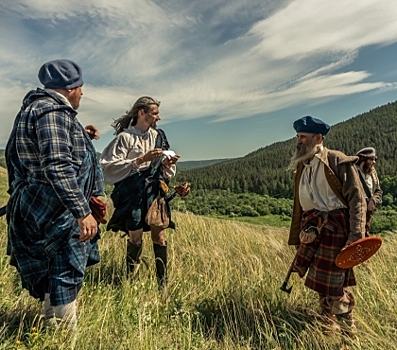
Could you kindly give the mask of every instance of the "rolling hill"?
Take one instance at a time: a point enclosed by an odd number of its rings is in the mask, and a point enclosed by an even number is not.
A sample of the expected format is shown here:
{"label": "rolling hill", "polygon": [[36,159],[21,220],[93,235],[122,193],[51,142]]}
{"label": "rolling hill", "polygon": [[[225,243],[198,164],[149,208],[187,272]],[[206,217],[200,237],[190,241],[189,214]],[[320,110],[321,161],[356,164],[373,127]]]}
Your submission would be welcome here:
{"label": "rolling hill", "polygon": [[[179,172],[175,180],[178,182],[187,181],[191,183],[193,189],[218,190],[226,190],[236,193],[256,193],[262,195],[267,195],[277,198],[292,198],[292,171],[286,170],[295,146],[295,140],[292,138],[288,140],[277,142],[252,152],[241,158],[192,161],[181,161],[178,165]],[[397,172],[397,160],[395,156],[397,152],[397,102],[392,102],[356,116],[350,119],[332,126],[331,130],[327,136],[325,142],[326,147],[339,150],[347,154],[354,154],[363,147],[372,146],[376,148],[379,158],[376,167],[381,180],[386,176],[395,176]],[[4,165],[4,150],[0,150],[0,165]]]}
{"label": "rolling hill", "polygon": [[[286,245],[288,230],[264,225],[252,225],[232,220],[223,220],[175,212],[174,218],[178,231],[166,230],[169,249],[169,276],[166,289],[159,292],[155,276],[153,252],[149,237],[145,236],[142,263],[133,281],[125,277],[125,240],[118,235],[103,229],[99,242],[101,262],[87,269],[82,289],[77,299],[79,324],[78,333],[69,335],[63,330],[43,329],[41,319],[42,303],[34,299],[23,289],[16,269],[9,265],[9,258],[6,254],[7,232],[5,216],[0,218],[0,285],[1,289],[0,318],[0,350],[19,349],[35,349],[62,350],[71,349],[71,341],[75,342],[75,350],[95,350],[99,349],[130,350],[174,349],[183,350],[259,350],[263,349],[286,350],[307,349],[320,350],[350,349],[395,350],[397,296],[395,292],[397,236],[384,232],[382,248],[369,261],[355,268],[358,286],[352,289],[356,300],[355,318],[358,330],[357,338],[349,338],[339,333],[322,334],[317,294],[304,287],[303,281],[294,273],[289,282],[293,289],[290,295],[279,291],[296,250]],[[0,174],[0,186],[6,187],[5,174]],[[5,194],[0,191],[0,200],[6,200]]]}
{"label": "rolling hill", "polygon": [[[177,175],[177,181],[187,181],[191,183],[193,188],[211,190],[220,189],[237,193],[250,192],[269,195],[273,197],[281,197],[288,198],[292,197],[292,171],[287,171],[289,160],[294,151],[295,143],[294,138],[284,141],[275,143],[266,147],[261,148],[243,157],[202,168],[183,171]],[[376,168],[381,179],[385,176],[394,176],[397,172],[397,160],[395,156],[397,152],[397,101],[376,108],[372,110],[335,125],[331,129],[325,140],[325,146],[332,149],[337,149],[347,154],[354,154],[363,147],[372,146],[376,148],[379,159]]]}
{"label": "rolling hill", "polygon": [[178,171],[182,171],[192,169],[205,167],[224,162],[229,160],[231,160],[227,158],[225,159],[215,159],[209,160],[189,161],[178,161],[177,165]]}

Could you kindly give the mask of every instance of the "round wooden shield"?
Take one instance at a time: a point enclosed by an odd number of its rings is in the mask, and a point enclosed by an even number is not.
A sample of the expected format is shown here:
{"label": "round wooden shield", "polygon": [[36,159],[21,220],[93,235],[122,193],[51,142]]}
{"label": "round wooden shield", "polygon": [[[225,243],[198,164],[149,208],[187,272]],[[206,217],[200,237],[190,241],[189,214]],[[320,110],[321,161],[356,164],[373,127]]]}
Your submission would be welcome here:
{"label": "round wooden shield", "polygon": [[344,269],[351,268],[367,260],[376,253],[382,244],[382,239],[377,236],[370,236],[358,240],[354,242],[347,247],[341,250],[335,260],[335,264],[339,267]]}

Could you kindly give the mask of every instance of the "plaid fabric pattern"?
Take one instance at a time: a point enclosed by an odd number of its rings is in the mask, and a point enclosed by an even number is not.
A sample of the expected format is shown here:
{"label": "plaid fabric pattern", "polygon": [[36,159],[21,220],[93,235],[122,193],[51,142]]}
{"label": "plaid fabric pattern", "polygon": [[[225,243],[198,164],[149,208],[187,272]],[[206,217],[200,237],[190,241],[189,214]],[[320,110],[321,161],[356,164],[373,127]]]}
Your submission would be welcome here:
{"label": "plaid fabric pattern", "polygon": [[[74,301],[83,284],[84,275],[86,267],[99,262],[99,252],[97,243],[99,236],[97,235],[93,241],[81,242],[78,236],[74,236],[70,238],[67,244],[62,251],[62,254],[55,255],[51,262],[48,277],[49,284],[48,291],[50,294],[51,305],[55,306],[59,305],[63,305]],[[64,259],[66,255],[68,259]]]}
{"label": "plaid fabric pattern", "polygon": [[[10,141],[13,143],[10,156],[11,165],[15,167],[23,173],[18,176],[26,177],[27,172],[30,181],[50,183],[64,206],[77,218],[85,216],[90,213],[89,205],[80,188],[78,173],[82,171],[82,164],[87,152],[92,152],[96,154],[94,146],[76,116],[77,112],[62,102],[57,101],[43,90],[39,88],[35,91],[31,91],[24,99],[20,114],[16,118]],[[103,192],[103,179],[100,167],[97,166],[95,179],[96,183],[94,187]],[[18,163],[22,165],[20,170],[15,161],[16,156],[20,157]]]}
{"label": "plaid fabric pattern", "polygon": [[[31,92],[25,97],[21,111],[16,118],[6,149],[6,157],[10,189],[10,198],[7,208],[8,234],[8,253],[11,257],[10,263],[16,266],[21,276],[23,287],[27,289],[33,297],[44,299],[44,293],[52,292],[55,305],[64,304],[74,300],[77,294],[70,289],[70,282],[64,283],[69,277],[61,275],[56,277],[51,271],[57,271],[68,268],[77,274],[84,273],[85,267],[99,261],[99,254],[97,244],[98,235],[93,242],[77,244],[76,239],[81,234],[76,218],[85,216],[91,212],[88,203],[90,196],[103,194],[103,178],[94,147],[83,127],[76,118],[76,113],[72,108],[49,96],[41,88]],[[77,279],[74,283],[78,286],[82,283]]]}
{"label": "plaid fabric pattern", "polygon": [[[336,257],[339,253],[346,243],[349,231],[348,224],[348,213],[347,209],[339,209],[329,212],[320,234],[315,241],[309,244],[301,243],[295,263],[295,269],[302,278],[306,275],[305,286],[321,294],[329,296],[340,296],[344,295],[344,288],[348,286],[356,285],[354,274],[352,269],[342,269],[336,266],[334,262]],[[309,224],[317,226],[318,222],[318,211],[313,210],[305,213],[301,224],[302,228]]]}
{"label": "plaid fabric pattern", "polygon": [[[127,234],[129,230],[134,231],[143,228],[144,231],[150,231],[150,228],[145,221],[146,214],[153,201],[160,192],[159,184],[159,180],[164,178],[160,167],[163,159],[163,156],[152,161],[150,167],[144,171],[135,173],[116,184],[111,196],[115,209],[106,229],[116,232],[121,231]],[[158,129],[159,132],[156,141],[156,148],[168,149],[169,145],[163,131]],[[175,224],[171,220],[171,211],[167,201],[167,208],[170,219],[170,228],[175,228]]]}

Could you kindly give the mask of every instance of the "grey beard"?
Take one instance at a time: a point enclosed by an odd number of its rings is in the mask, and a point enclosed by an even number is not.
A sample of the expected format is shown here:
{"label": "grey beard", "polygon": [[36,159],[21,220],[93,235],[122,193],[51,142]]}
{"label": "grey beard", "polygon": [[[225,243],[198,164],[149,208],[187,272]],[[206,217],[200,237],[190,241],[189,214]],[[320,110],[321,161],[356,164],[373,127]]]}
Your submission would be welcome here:
{"label": "grey beard", "polygon": [[292,156],[288,169],[292,169],[295,170],[299,164],[304,162],[311,158],[321,150],[321,145],[317,145],[316,144],[307,146],[302,145],[298,145],[295,151],[295,154]]}

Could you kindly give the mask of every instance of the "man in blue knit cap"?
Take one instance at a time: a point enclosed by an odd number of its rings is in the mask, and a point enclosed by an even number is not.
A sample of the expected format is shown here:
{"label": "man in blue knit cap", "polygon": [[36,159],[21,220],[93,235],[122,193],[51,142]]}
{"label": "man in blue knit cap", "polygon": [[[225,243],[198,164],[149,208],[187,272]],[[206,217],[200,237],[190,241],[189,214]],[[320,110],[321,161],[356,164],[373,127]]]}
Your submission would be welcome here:
{"label": "man in blue knit cap", "polygon": [[40,68],[38,76],[44,87],[29,92],[24,98],[20,111],[16,117],[6,148],[6,154],[10,199],[7,206],[8,238],[7,252],[10,256],[10,264],[16,267],[21,277],[22,285],[34,297],[44,301],[44,323],[48,325],[63,325],[74,329],[77,323],[76,312],[76,297],[81,288],[86,267],[99,261],[98,245],[99,233],[98,223],[92,214],[89,202],[91,197],[103,194],[103,178],[92,141],[100,136],[94,126],[83,127],[77,118],[77,110],[81,99],[83,82],[81,68],[73,61],[61,59],[47,62]]}
{"label": "man in blue knit cap", "polygon": [[349,335],[355,331],[355,327],[352,313],[355,302],[353,295],[346,287],[356,285],[353,269],[340,269],[334,262],[336,257],[343,248],[365,235],[366,210],[365,198],[357,172],[355,168],[356,156],[347,156],[341,152],[328,149],[322,145],[324,138],[330,130],[330,126],[319,119],[308,116],[296,120],[293,124],[297,137],[297,145],[295,153],[291,160],[291,167],[296,170],[294,188],[294,202],[293,213],[288,244],[297,246],[298,250],[293,269],[302,277],[306,276],[305,286],[317,292],[320,302],[322,319],[324,323],[326,332],[340,330]]}

